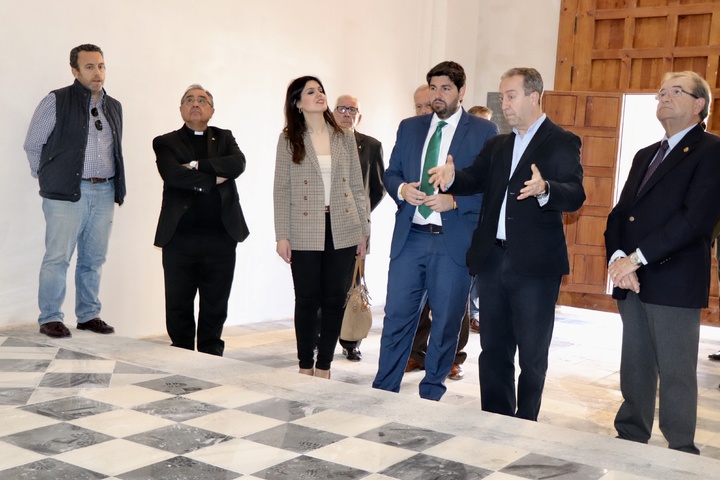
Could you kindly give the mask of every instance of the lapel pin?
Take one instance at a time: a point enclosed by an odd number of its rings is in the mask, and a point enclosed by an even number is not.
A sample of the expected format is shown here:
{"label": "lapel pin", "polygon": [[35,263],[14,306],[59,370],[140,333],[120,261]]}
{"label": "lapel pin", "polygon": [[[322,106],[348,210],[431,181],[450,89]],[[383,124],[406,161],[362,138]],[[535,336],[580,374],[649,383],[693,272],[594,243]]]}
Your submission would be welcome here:
{"label": "lapel pin", "polygon": [[685,147],[683,150],[684,153],[687,153],[689,151],[689,147]]}
{"label": "lapel pin", "polygon": [[215,141],[216,140],[215,137],[212,137],[212,141]]}

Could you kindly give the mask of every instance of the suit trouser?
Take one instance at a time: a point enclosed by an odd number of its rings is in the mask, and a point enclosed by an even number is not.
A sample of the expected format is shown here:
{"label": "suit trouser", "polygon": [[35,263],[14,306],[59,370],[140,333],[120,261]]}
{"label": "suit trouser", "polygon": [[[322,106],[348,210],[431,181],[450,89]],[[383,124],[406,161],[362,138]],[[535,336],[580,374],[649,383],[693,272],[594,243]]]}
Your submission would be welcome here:
{"label": "suit trouser", "polygon": [[[537,421],[548,363],[548,355],[554,324],[555,304],[558,298],[561,276],[533,277],[519,274],[513,268],[505,249],[494,245],[476,279],[480,286],[480,329],[481,353],[479,357],[479,370],[482,410]],[[515,356],[516,348],[519,354],[520,373],[517,386],[517,401],[515,387]]]}
{"label": "suit trouser", "polygon": [[227,317],[228,300],[231,290],[235,267],[237,242],[226,233],[210,234],[192,234],[177,232],[172,239],[162,250],[162,256],[165,285],[166,325],[173,346],[194,350],[196,326],[194,311],[194,298],[199,292],[199,306],[197,326],[197,351],[222,356],[224,349],[224,342],[221,338],[224,323]]}
{"label": "suit trouser", "polygon": [[[292,251],[292,261],[291,265],[295,294],[295,302],[294,319],[299,367],[303,369],[318,368],[324,370],[330,369],[341,328],[347,291],[347,280],[352,272],[357,247],[353,246],[335,250],[333,242],[329,212],[326,216],[325,242],[323,251]],[[318,340],[318,309],[321,309],[319,332],[320,336]],[[318,347],[317,361],[314,360],[314,350],[316,343]]]}
{"label": "suit trouser", "polygon": [[465,266],[456,264],[448,252],[443,235],[410,230],[402,251],[390,261],[384,321],[381,340],[379,364],[373,387],[398,393],[410,353],[420,314],[426,298],[433,313],[433,318],[425,362],[425,375],[419,387],[421,397],[438,401],[446,391],[444,383],[453,363],[471,279]]}
{"label": "suit trouser", "polygon": [[[432,314],[427,303],[426,303],[423,309],[420,317],[418,327],[413,342],[411,353],[411,357],[424,366],[428,340],[431,328]],[[469,339],[470,323],[469,311],[467,309],[463,317],[458,342],[456,349],[455,358],[453,363],[457,365],[462,365],[467,358],[467,354],[464,349]]]}
{"label": "suit trouser", "polygon": [[615,418],[615,427],[620,438],[647,443],[651,435],[655,411],[655,406],[659,377],[659,427],[669,444],[669,448],[696,454],[700,453],[694,443],[697,414],[697,365],[701,309],[673,307],[643,303],[634,292],[628,292],[627,299],[618,301],[623,327],[620,379],[623,402]]}

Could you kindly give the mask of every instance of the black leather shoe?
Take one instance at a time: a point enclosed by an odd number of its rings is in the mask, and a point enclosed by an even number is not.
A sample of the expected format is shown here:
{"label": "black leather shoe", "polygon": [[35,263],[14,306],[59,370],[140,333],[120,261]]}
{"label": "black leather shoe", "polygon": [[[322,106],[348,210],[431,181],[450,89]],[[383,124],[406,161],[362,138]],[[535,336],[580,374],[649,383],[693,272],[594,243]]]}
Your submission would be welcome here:
{"label": "black leather shoe", "polygon": [[360,351],[357,347],[355,347],[349,350],[344,348],[343,349],[343,353],[349,361],[358,361],[362,360],[362,355]]}
{"label": "black leather shoe", "polygon": [[712,354],[707,355],[709,356],[707,357],[712,360],[719,361],[720,361],[720,351],[717,352]]}
{"label": "black leather shoe", "polygon": [[79,330],[88,330],[100,334],[111,334],[115,332],[114,328],[103,321],[99,318],[95,318],[86,322],[76,324]]}
{"label": "black leather shoe", "polygon": [[39,331],[40,333],[48,336],[54,338],[64,338],[72,336],[70,331],[62,322],[58,321],[52,321],[54,322],[49,322],[40,326]]}

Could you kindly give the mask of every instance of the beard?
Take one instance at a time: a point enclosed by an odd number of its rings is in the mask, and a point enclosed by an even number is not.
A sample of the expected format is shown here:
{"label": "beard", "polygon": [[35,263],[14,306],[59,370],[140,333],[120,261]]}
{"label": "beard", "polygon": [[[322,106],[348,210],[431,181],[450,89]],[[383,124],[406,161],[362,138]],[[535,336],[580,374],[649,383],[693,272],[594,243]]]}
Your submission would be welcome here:
{"label": "beard", "polygon": [[[448,104],[442,100],[437,99],[433,101],[432,108],[435,113],[439,118],[444,120],[448,118],[454,114],[458,109],[459,104],[457,100]],[[441,105],[436,105],[436,102],[441,102]]]}

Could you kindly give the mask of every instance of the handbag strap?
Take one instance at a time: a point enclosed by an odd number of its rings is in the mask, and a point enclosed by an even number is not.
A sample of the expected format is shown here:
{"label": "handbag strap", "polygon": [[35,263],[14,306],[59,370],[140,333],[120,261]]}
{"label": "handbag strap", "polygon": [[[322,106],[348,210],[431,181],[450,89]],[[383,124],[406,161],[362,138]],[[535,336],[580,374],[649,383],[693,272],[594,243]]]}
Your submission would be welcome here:
{"label": "handbag strap", "polygon": [[352,285],[355,286],[365,282],[364,269],[364,259],[358,256],[356,256],[355,266],[354,269]]}

